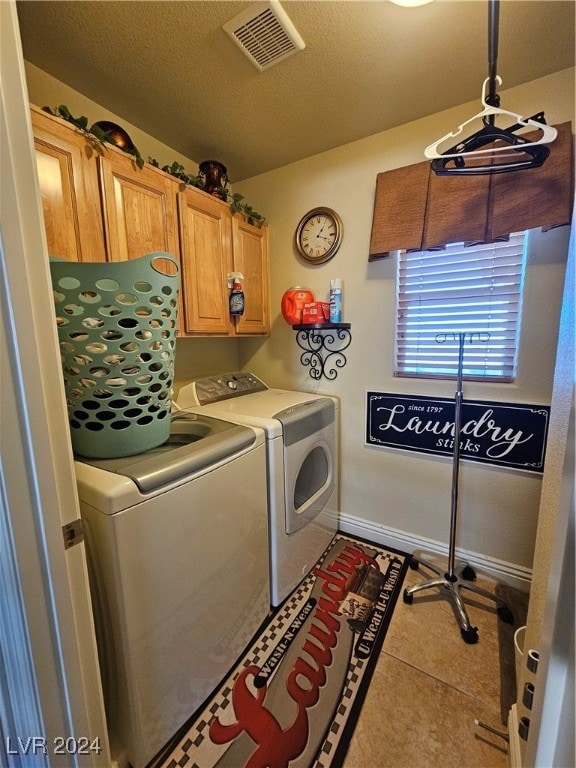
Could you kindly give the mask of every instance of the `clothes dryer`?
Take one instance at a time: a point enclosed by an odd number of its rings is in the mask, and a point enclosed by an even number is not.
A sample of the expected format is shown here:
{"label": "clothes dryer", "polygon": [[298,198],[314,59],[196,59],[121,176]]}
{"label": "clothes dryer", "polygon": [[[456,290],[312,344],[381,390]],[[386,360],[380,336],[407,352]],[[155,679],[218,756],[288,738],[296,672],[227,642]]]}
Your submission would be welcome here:
{"label": "clothes dryer", "polygon": [[274,606],[279,605],[304,578],[329,544],[338,528],[338,402],[335,398],[302,392],[270,388],[252,373],[230,373],[203,378],[183,386],[177,396],[178,408],[205,413],[230,421],[263,429],[266,435],[271,599]]}
{"label": "clothes dryer", "polygon": [[172,417],[170,440],[149,452],[117,459],[75,461],[75,469],[85,532],[97,639],[108,724],[120,763],[142,768],[165,746],[227,675],[270,613],[265,443],[263,431],[212,418],[205,414],[184,413]]}

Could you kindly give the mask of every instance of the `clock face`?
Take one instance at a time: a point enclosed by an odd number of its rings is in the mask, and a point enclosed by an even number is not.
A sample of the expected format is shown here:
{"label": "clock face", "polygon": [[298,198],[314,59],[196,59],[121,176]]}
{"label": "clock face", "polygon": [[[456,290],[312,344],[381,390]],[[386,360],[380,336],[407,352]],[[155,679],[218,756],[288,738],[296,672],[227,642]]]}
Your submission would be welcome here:
{"label": "clock face", "polygon": [[307,213],[299,222],[296,232],[296,244],[299,254],[307,261],[313,263],[324,263],[334,256],[341,244],[343,229],[341,220],[336,212],[328,208],[315,208]]}

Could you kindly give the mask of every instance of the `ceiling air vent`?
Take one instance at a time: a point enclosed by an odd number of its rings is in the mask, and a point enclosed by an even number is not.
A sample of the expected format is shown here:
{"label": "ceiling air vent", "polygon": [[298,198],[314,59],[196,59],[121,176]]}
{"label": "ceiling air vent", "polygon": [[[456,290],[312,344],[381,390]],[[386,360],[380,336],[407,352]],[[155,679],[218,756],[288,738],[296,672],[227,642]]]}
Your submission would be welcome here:
{"label": "ceiling air vent", "polygon": [[263,2],[256,2],[223,26],[224,30],[229,34],[257,68],[262,71],[276,64],[303,49],[305,44],[287,15],[277,0],[267,0]]}

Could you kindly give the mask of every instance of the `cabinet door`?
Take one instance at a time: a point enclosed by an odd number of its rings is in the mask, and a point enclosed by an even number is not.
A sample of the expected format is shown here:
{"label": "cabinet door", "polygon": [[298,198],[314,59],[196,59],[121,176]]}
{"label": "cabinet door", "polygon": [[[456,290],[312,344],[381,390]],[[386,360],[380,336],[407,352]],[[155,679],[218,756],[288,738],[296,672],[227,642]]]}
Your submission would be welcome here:
{"label": "cabinet door", "polygon": [[231,328],[228,307],[227,273],[231,270],[231,215],[226,205],[214,197],[193,188],[187,188],[178,194],[181,254],[183,275],[184,319],[183,330],[188,333],[229,335]]}
{"label": "cabinet door", "polygon": [[243,315],[235,316],[235,332],[239,335],[264,335],[270,332],[269,311],[268,241],[268,226],[257,227],[249,224],[236,214],[232,219],[233,229],[233,269],[244,274],[244,286],[245,308]]}
{"label": "cabinet door", "polygon": [[49,255],[82,262],[104,261],[106,259],[96,163],[96,150],[92,148],[87,138],[58,119],[32,107],[32,120],[35,150],[47,242]]}
{"label": "cabinet door", "polygon": [[176,197],[178,186],[176,180],[147,164],[140,171],[129,156],[111,147],[104,157],[99,158],[100,179],[103,202],[105,230],[109,260],[116,261],[133,259],[152,252],[163,251],[170,253],[179,261],[177,226]]}

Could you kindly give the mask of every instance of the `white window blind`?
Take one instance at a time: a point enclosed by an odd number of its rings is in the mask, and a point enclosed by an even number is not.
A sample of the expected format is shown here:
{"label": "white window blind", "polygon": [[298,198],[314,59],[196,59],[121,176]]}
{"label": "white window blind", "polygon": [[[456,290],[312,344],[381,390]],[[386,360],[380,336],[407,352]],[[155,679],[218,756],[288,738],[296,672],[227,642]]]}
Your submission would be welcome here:
{"label": "white window blind", "polygon": [[525,258],[524,233],[510,235],[509,241],[465,247],[464,243],[450,244],[440,251],[400,252],[397,288],[396,348],[395,375],[450,378],[457,374],[459,333],[475,334],[465,346],[463,374],[468,379],[510,381],[515,379]]}

